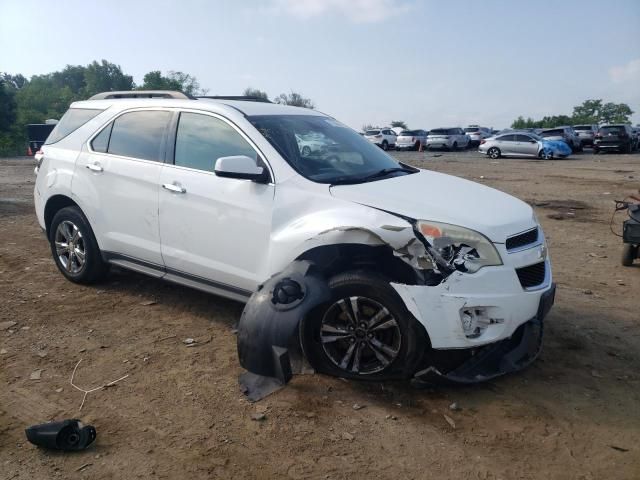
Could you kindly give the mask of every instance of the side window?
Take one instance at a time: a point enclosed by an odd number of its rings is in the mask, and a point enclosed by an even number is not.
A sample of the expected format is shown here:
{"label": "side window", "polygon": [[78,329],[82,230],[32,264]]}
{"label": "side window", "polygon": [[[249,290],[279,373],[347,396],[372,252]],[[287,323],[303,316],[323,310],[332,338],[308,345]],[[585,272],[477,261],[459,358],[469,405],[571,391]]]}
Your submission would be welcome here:
{"label": "side window", "polygon": [[92,140],[91,145],[92,148],[95,152],[106,153],[108,148],[109,140],[111,132],[113,126],[113,122],[111,122]]}
{"label": "side window", "polygon": [[174,165],[212,172],[218,159],[222,157],[240,155],[245,155],[257,160],[257,153],[245,139],[234,129],[225,122],[217,118],[207,115],[191,113],[181,113],[177,130]]}
{"label": "side window", "polygon": [[515,141],[520,142],[528,142],[533,139],[532,138],[526,135],[515,135]]}
{"label": "side window", "polygon": [[124,114],[114,120],[108,145],[108,153],[153,161],[161,161],[163,138],[171,116],[171,112],[163,111],[137,111]]}
{"label": "side window", "polygon": [[515,139],[515,135],[504,135],[500,137],[498,137],[499,142],[500,141],[514,141]]}

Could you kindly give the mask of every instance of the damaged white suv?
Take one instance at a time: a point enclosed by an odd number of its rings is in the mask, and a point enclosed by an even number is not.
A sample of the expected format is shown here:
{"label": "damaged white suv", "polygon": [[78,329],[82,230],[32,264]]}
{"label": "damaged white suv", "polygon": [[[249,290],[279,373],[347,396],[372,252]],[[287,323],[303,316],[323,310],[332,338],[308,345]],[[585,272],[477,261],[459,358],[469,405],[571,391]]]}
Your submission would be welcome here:
{"label": "damaged white suv", "polygon": [[[504,193],[470,181],[401,164],[337,120],[312,110],[260,102],[221,98],[191,98],[176,92],[109,92],[71,105],[36,157],[35,203],[38,220],[49,240],[53,257],[62,274],[71,281],[87,284],[101,279],[111,264],[248,303],[240,323],[239,348],[242,366],[263,375],[282,376],[278,354],[299,345],[313,367],[322,372],[353,378],[443,378],[458,382],[474,382],[525,367],[538,356],[542,341],[542,321],[554,301],[554,288],[544,235],[530,206]],[[312,138],[321,145],[315,149],[302,149],[298,138]]]}

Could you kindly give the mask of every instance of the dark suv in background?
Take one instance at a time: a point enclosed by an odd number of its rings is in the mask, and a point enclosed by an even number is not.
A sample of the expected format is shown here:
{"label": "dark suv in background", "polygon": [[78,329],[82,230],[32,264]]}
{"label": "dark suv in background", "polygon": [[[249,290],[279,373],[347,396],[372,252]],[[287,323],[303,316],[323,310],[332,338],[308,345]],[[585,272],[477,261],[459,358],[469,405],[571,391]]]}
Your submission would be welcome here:
{"label": "dark suv in background", "polygon": [[625,153],[631,153],[637,146],[637,139],[634,135],[631,125],[621,124],[614,124],[610,125],[605,125],[601,126],[595,136],[593,147],[595,154],[603,150],[613,150]]}

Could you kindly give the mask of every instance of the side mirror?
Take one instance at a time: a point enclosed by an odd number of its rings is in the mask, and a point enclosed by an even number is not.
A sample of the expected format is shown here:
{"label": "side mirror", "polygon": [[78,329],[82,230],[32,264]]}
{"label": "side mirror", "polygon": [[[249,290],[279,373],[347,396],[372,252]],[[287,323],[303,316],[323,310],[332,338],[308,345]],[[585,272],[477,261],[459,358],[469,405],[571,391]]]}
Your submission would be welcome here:
{"label": "side mirror", "polygon": [[244,155],[219,157],[215,166],[214,173],[218,176],[228,178],[251,180],[260,183],[267,183],[269,177],[265,168],[258,166],[256,160]]}

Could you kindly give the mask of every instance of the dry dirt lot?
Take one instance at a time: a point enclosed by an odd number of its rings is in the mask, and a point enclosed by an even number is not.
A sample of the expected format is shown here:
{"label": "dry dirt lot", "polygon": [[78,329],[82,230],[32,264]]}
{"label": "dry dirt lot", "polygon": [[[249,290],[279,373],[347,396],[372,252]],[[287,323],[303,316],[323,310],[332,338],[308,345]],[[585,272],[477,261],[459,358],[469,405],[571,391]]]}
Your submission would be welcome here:
{"label": "dry dirt lot", "polygon": [[[506,191],[539,206],[535,208],[548,236],[558,290],[557,302],[547,321],[545,349],[539,360],[526,371],[473,387],[418,390],[401,383],[376,384],[348,382],[319,375],[296,376],[286,388],[254,405],[244,400],[237,383],[239,372],[233,327],[243,308],[240,304],[131,273],[114,272],[102,286],[84,287],[67,282],[56,270],[46,242],[36,222],[31,201],[33,179],[31,159],[0,159],[0,322],[18,322],[0,331],[0,479],[90,478],[95,479],[166,478],[342,478],[571,479],[640,479],[640,265],[627,269],[620,265],[621,240],[608,231],[613,200],[640,187],[640,154],[594,156],[587,152],[564,161],[490,160],[474,152],[440,153],[396,153],[399,158],[418,166],[469,178]],[[81,453],[52,453],[35,448],[25,440],[23,429],[30,424],[75,416],[97,427],[96,445]],[[69,386],[70,373],[81,358],[76,382],[87,389],[129,374],[114,387],[89,394],[80,413],[81,393]],[[201,345],[187,348],[182,340],[194,337]],[[265,413],[265,420],[251,420],[255,412]],[[461,410],[449,409],[455,401]]]}

